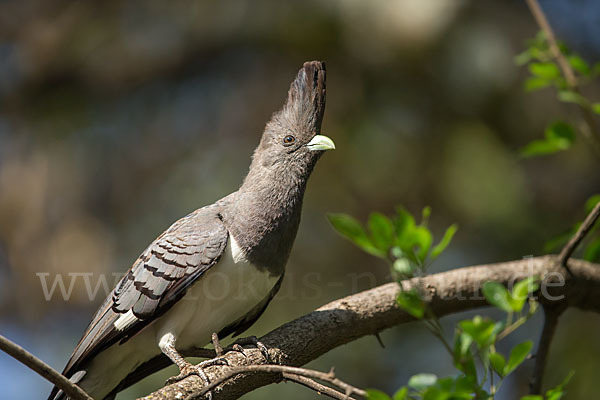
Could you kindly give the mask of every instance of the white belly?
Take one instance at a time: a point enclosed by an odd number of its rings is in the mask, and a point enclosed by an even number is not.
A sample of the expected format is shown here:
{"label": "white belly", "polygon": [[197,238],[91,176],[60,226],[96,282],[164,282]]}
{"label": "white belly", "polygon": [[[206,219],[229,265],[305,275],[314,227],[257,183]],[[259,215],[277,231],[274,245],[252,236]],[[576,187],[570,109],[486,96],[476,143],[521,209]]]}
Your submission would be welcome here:
{"label": "white belly", "polygon": [[172,333],[176,339],[176,347],[181,349],[193,346],[202,346],[209,343],[213,332],[218,332],[231,323],[242,317],[269,295],[279,277],[270,275],[265,269],[261,271],[250,264],[237,251],[237,246],[231,237],[230,242],[222,258],[217,265],[205,273],[188,291],[185,296],[172,307],[155,325],[157,341],[161,339],[166,333]]}
{"label": "white belly", "polygon": [[84,378],[80,384],[93,397],[101,398],[108,394],[120,381],[138,366],[161,352],[158,345],[163,336],[170,333],[175,336],[177,349],[185,349],[194,346],[204,346],[210,343],[212,333],[217,332],[245,315],[268,296],[278,280],[278,276],[272,276],[265,270],[261,271],[248,263],[240,252],[234,240],[230,237],[229,243],[220,261],[199,278],[181,299],[162,316],[122,345],[114,345],[97,355],[91,363]]}

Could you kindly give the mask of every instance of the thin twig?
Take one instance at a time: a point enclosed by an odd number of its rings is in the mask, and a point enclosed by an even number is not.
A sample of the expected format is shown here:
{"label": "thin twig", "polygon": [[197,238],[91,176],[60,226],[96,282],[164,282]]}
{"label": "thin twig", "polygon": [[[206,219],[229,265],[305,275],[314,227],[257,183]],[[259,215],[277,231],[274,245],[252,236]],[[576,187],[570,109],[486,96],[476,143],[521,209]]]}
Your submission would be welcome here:
{"label": "thin twig", "polygon": [[541,394],[543,378],[548,354],[552,339],[558,324],[558,320],[561,313],[564,308],[559,308],[548,306],[544,306],[545,319],[542,333],[536,354],[534,371],[530,383],[530,394]]}
{"label": "thin twig", "polygon": [[299,375],[295,374],[283,373],[283,377],[287,380],[294,382],[309,388],[315,391],[319,394],[322,394],[334,399],[341,400],[355,400],[354,398],[325,385],[321,384],[317,382],[312,379]]}
{"label": "thin twig", "polygon": [[546,17],[537,0],[526,0],[528,6],[537,23],[544,33],[549,45],[550,50],[557,61],[569,86],[575,89],[578,85],[577,79],[570,65],[560,50],[557,43],[553,30]]}
{"label": "thin twig", "polygon": [[521,316],[513,322],[510,321],[512,313],[509,316],[509,320],[506,327],[497,335],[497,340],[499,341],[503,339],[512,333],[526,322],[534,313],[530,311],[527,315]]}
{"label": "thin twig", "polygon": [[[560,50],[558,46],[554,32],[537,0],[525,0],[528,6],[539,27],[544,33],[549,45],[551,53],[556,60],[560,68],[570,90],[580,95],[579,84],[574,71],[566,58]],[[600,144],[594,115],[588,106],[578,104],[587,127],[581,129],[582,134],[588,139],[597,155],[600,155]]]}
{"label": "thin twig", "polygon": [[595,205],[595,206],[585,219],[574,236],[570,240],[564,247],[561,251],[559,255],[559,263],[563,266],[570,272],[567,265],[568,260],[581,242],[586,236],[596,222],[600,215],[600,202]]}
{"label": "thin twig", "polygon": [[55,385],[65,393],[73,400],[93,400],[90,396],[85,393],[80,387],[71,382],[64,376],[47,364],[20,346],[1,335],[0,336],[0,349],[25,365]]}
{"label": "thin twig", "polygon": [[226,373],[218,379],[205,386],[199,391],[189,396],[186,400],[198,399],[218,386],[239,374],[254,372],[279,373],[286,373],[322,380],[328,382],[341,389],[350,397],[353,393],[365,398],[367,395],[365,391],[348,384],[335,377],[333,368],[327,373],[303,368],[279,365],[248,365],[246,366],[241,366],[228,369]]}

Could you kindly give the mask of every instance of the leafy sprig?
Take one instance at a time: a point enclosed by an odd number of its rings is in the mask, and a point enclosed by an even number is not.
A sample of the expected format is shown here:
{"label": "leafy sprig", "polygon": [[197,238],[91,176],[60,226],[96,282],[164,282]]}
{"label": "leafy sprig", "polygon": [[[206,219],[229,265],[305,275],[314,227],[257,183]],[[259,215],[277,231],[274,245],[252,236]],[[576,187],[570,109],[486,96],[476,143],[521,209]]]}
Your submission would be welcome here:
{"label": "leafy sprig", "polygon": [[[455,376],[439,378],[429,372],[415,375],[391,397],[378,389],[367,390],[368,400],[406,400],[410,399],[433,400],[493,399],[505,378],[516,370],[531,354],[534,342],[526,341],[513,347],[507,355],[497,352],[496,344],[511,334],[536,313],[538,304],[531,295],[539,289],[539,277],[530,277],[518,282],[509,290],[497,282],[487,282],[482,289],[482,293],[490,304],[505,312],[505,318],[499,321],[479,315],[456,323],[453,344],[448,343],[439,321],[420,292],[414,286],[406,291],[400,281],[426,272],[426,266],[438,257],[449,245],[457,230],[455,224],[447,228],[441,240],[434,245],[433,235],[427,226],[432,211],[428,206],[423,209],[420,224],[404,207],[396,207],[396,214],[390,217],[380,213],[372,213],[364,227],[357,219],[345,214],[328,214],[329,220],[336,231],[366,252],[386,261],[401,288],[397,298],[397,305],[416,319],[423,322],[442,343],[448,352],[457,371]],[[521,400],[559,400],[570,375],[563,383],[540,396],[526,396]]]}
{"label": "leafy sprig", "polygon": [[458,228],[455,224],[448,227],[440,241],[433,246],[433,235],[427,226],[431,212],[430,207],[425,207],[422,211],[421,222],[417,224],[412,214],[399,205],[394,216],[389,217],[381,213],[376,212],[370,213],[365,228],[358,220],[346,214],[328,214],[328,219],[336,231],[344,237],[366,252],[384,260],[390,264],[394,278],[403,279],[409,278],[418,273],[424,273],[429,265],[447,248]]}
{"label": "leafy sprig", "polygon": [[[577,87],[567,81],[564,77],[552,54],[549,44],[543,32],[539,32],[535,37],[527,42],[527,48],[521,53],[515,57],[515,64],[522,66],[526,66],[530,75],[524,82],[524,89],[529,92],[552,87],[556,92],[557,99],[562,102],[576,104],[589,113],[600,115],[600,102],[591,100],[582,95],[578,88],[591,82],[600,75],[600,62],[591,65],[579,55],[569,50],[564,43],[559,43],[558,47],[576,76]],[[577,131],[569,124],[561,120],[555,120],[548,125],[545,131],[544,138],[535,140],[523,147],[520,152],[523,157],[530,157],[550,154],[569,149],[575,140]]]}

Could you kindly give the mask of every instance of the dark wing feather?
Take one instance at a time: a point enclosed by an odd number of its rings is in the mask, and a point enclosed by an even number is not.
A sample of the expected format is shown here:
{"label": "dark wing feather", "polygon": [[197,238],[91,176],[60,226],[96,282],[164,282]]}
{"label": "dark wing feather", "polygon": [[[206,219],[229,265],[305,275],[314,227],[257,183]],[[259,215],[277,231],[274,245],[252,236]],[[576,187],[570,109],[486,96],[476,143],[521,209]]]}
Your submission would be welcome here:
{"label": "dark wing feather", "polygon": [[[212,208],[204,208],[194,212],[176,222],[146,249],[98,310],[72,355],[63,373],[68,377],[84,367],[87,362],[99,352],[117,342],[123,343],[161,315],[183,296],[192,283],[219,260],[227,245],[228,233],[218,214]],[[118,331],[114,326],[115,321],[128,310],[133,310],[134,315],[140,319],[122,331]]]}

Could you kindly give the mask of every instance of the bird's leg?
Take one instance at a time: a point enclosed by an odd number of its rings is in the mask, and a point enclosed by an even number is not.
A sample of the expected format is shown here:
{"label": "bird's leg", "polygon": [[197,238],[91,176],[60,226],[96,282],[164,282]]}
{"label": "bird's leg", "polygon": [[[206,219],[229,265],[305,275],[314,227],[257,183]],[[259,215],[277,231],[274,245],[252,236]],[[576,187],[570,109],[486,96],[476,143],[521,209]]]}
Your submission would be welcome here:
{"label": "bird's leg", "polygon": [[223,348],[220,343],[217,333],[214,332],[211,337],[211,339],[216,355],[216,357],[221,357],[223,354]]}
{"label": "bird's leg", "polygon": [[198,364],[194,365],[186,361],[177,351],[175,347],[175,336],[171,333],[167,333],[160,339],[159,346],[162,352],[172,361],[177,365],[180,370],[180,374],[170,378],[166,381],[166,384],[174,383],[193,375],[199,376],[207,385],[211,382],[203,369],[211,366],[220,365],[228,365],[227,360],[219,356],[212,359],[203,361]]}
{"label": "bird's leg", "polygon": [[213,333],[211,338],[215,353],[217,357],[221,357],[223,354],[231,351],[235,351],[240,353],[245,356],[247,356],[246,355],[243,348],[240,344],[236,343],[233,344],[225,348],[225,349],[221,346],[217,333]]}

